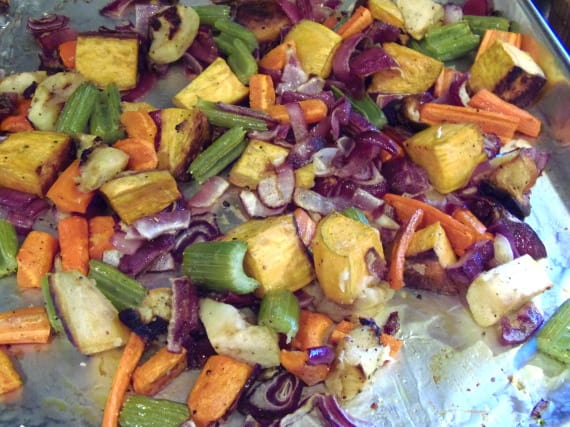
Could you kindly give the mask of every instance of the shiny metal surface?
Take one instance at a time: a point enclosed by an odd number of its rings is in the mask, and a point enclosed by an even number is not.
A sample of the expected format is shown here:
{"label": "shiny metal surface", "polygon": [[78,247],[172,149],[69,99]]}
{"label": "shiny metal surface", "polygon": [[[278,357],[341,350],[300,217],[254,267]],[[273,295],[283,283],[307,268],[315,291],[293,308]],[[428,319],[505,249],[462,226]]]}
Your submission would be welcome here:
{"label": "shiny metal surface", "polygon": [[[353,413],[383,426],[414,426],[531,425],[530,410],[542,398],[552,403],[544,416],[548,426],[570,423],[570,376],[568,368],[536,352],[534,341],[513,349],[498,346],[494,330],[482,330],[475,325],[461,301],[455,298],[434,295],[424,292],[404,291],[384,311],[400,310],[405,345],[399,361],[381,370],[374,379],[375,384],[347,405]],[[570,60],[539,12],[530,1],[495,0],[495,7],[520,25],[521,31],[533,34],[553,56],[544,56],[560,79],[534,108],[546,123],[544,134],[534,143],[553,154],[546,173],[540,180],[532,192],[532,214],[527,220],[539,233],[548,248],[549,255],[546,268],[556,286],[538,301],[548,318],[555,307],[570,296],[570,126],[565,119],[570,109]],[[0,399],[0,426],[92,426],[99,424],[107,389],[119,352],[111,352],[90,358],[79,354],[64,337],[57,337],[49,345],[13,346],[8,350],[16,358],[18,371],[23,373],[25,385],[20,393]],[[25,71],[37,67],[34,42],[24,29],[26,18],[50,11],[67,14],[78,28],[93,29],[108,22],[95,12],[106,1],[12,0],[12,15],[0,17],[0,72]],[[34,291],[19,292],[12,277],[0,281],[0,310],[42,304],[41,293]],[[180,377],[162,396],[185,400],[191,373]],[[181,83],[175,75],[171,80],[160,84],[156,101],[159,105],[169,99]]]}

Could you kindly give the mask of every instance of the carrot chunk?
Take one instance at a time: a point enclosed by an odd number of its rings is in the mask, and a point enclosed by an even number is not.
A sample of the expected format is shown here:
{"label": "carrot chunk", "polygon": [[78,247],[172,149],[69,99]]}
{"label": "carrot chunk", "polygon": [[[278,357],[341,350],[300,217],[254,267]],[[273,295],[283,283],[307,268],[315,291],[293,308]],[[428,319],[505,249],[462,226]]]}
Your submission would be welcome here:
{"label": "carrot chunk", "polygon": [[57,239],[50,234],[42,231],[32,230],[25,238],[16,256],[18,267],[16,276],[16,280],[19,287],[24,288],[40,288],[42,279],[52,268],[55,257],[59,247]]}
{"label": "carrot chunk", "polygon": [[44,307],[36,306],[38,307],[28,307],[0,313],[0,344],[46,343],[48,342],[51,334],[51,326],[46,311]]}
{"label": "carrot chunk", "polygon": [[48,191],[46,195],[55,205],[58,209],[66,212],[85,213],[90,203],[95,195],[95,191],[87,192],[80,191],[76,180],[80,175],[79,164],[79,160],[75,160],[62,172]]}
{"label": "carrot chunk", "polygon": [[62,263],[62,267],[64,271],[71,270],[76,270],[87,276],[89,269],[89,231],[88,222],[84,217],[73,215],[59,221],[57,226],[59,238],[60,252]]}

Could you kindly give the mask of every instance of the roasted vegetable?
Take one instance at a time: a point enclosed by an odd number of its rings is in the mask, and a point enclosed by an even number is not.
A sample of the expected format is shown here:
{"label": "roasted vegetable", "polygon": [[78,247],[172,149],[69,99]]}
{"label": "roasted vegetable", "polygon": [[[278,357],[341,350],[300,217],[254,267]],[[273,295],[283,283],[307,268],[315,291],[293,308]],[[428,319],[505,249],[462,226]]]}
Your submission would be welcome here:
{"label": "roasted vegetable", "polygon": [[68,161],[71,149],[71,139],[67,135],[53,132],[31,131],[10,134],[0,145],[0,186],[37,195],[43,197],[56,178],[58,173]]}
{"label": "roasted vegetable", "polygon": [[131,33],[121,33],[117,32],[112,34],[90,33],[84,33],[77,36],[75,67],[77,71],[86,78],[103,88],[110,83],[115,83],[120,90],[127,90],[135,87],[138,79],[138,64],[139,42],[137,37]]}
{"label": "roasted vegetable", "polygon": [[484,149],[484,141],[482,133],[477,126],[468,124],[460,124],[445,123],[432,126],[416,134],[404,141],[403,145],[406,152],[413,161],[424,168],[432,185],[439,191],[443,193],[448,193],[463,187],[468,181],[476,166],[487,158]]}
{"label": "roasted vegetable", "polygon": [[445,295],[458,295],[461,289],[447,274],[446,270],[441,264],[439,257],[433,249],[413,255],[407,256],[404,265],[404,281],[407,288],[420,289]]}
{"label": "roasted vegetable", "polygon": [[180,193],[178,189],[176,181],[168,171],[153,170],[129,174],[114,178],[99,188],[101,192],[123,221],[129,224],[144,216],[154,214],[162,210],[180,197]]}
{"label": "roasted vegetable", "polygon": [[298,236],[292,215],[285,215],[259,220],[250,220],[234,228],[222,237],[223,240],[241,240],[247,242],[247,251],[244,262],[245,272],[259,281],[260,285],[256,292],[260,297],[269,290],[278,289],[288,289],[292,291],[298,290],[310,282],[314,277],[313,268],[308,258],[303,244]]}
{"label": "roasted vegetable", "polygon": [[101,145],[83,152],[82,159],[80,163],[80,175],[77,181],[78,187],[81,191],[88,192],[97,189],[121,172],[126,168],[129,158],[127,154],[116,148],[110,147],[105,145]]}
{"label": "roasted vegetable", "polygon": [[435,253],[442,267],[446,267],[456,262],[456,256],[444,230],[440,222],[436,222],[415,232],[412,240],[407,250],[406,255],[416,255],[426,251],[433,250]]}
{"label": "roasted vegetable", "polygon": [[529,54],[510,44],[497,40],[478,57],[472,66],[470,72],[469,86],[475,92],[486,89],[495,93],[503,99],[520,107],[525,107],[533,101],[547,82],[543,71],[532,58]]}
{"label": "roasted vegetable", "polygon": [[368,8],[374,18],[381,21],[399,28],[404,28],[404,18],[400,10],[393,1],[389,0],[368,0]]}
{"label": "roasted vegetable", "polygon": [[443,6],[431,0],[397,0],[396,3],[402,14],[404,22],[404,29],[414,38],[418,40],[423,38],[423,37],[429,29],[443,19],[444,15],[444,11]]}
{"label": "roasted vegetable", "polygon": [[291,24],[290,20],[276,1],[270,0],[250,0],[237,3],[236,18],[237,22],[244,26],[253,32],[259,42],[268,42],[276,40],[281,35],[281,30]]}
{"label": "roasted vegetable", "polygon": [[491,326],[500,320],[500,318],[512,311],[516,310],[536,296],[553,286],[550,279],[540,264],[529,255],[524,255],[509,262],[482,273],[476,277],[467,290],[466,299],[473,317],[478,324],[483,327]]}
{"label": "roasted vegetable", "polygon": [[158,169],[164,169],[170,171],[173,176],[179,180],[188,180],[189,176],[187,172],[188,167],[191,162],[199,153],[208,139],[210,134],[210,127],[204,114],[199,110],[195,108],[186,109],[178,108],[168,108],[160,110],[161,129],[160,138],[157,151],[158,159]]}
{"label": "roasted vegetable", "polygon": [[18,96],[23,97],[27,91],[33,89],[35,85],[39,85],[42,81],[46,79],[47,75],[46,71],[36,71],[34,72],[27,72],[15,73],[7,76],[0,80],[0,93],[16,93]]}
{"label": "roasted vegetable", "polygon": [[96,286],[94,281],[73,270],[55,273],[49,276],[50,291],[57,311],[63,322],[70,341],[75,345],[82,354],[88,355],[119,347],[126,343],[129,331],[119,320],[117,310]]}
{"label": "roasted vegetable", "polygon": [[185,52],[194,40],[197,34],[200,21],[198,14],[190,6],[180,5],[168,7],[151,16],[149,23],[151,43],[149,49],[149,56],[152,61],[158,64],[165,64],[174,62],[181,58]]}
{"label": "roasted vegetable", "polygon": [[131,394],[126,397],[122,406],[119,418],[120,427],[150,427],[159,425],[162,427],[179,427],[190,417],[188,406],[185,404],[163,399],[155,399],[141,395]]}
{"label": "roasted vegetable", "polygon": [[537,344],[539,349],[566,364],[570,364],[570,300],[566,300],[557,310],[542,329],[539,332],[537,336]]}
{"label": "roasted vegetable", "polygon": [[313,74],[323,78],[327,78],[332,69],[332,61],[334,54],[342,39],[342,37],[327,27],[314,21],[302,20],[296,24],[287,34],[285,41],[294,41],[296,46],[296,53],[303,69],[308,74]]}
{"label": "roasted vegetable", "polygon": [[366,288],[378,283],[378,279],[369,271],[365,258],[368,251],[375,250],[379,257],[384,258],[383,250],[379,235],[378,230],[339,213],[332,213],[319,222],[311,247],[313,254],[315,269],[319,284],[326,296],[337,303],[344,304],[352,303],[359,297],[363,295]]}
{"label": "roasted vegetable", "polygon": [[52,75],[44,79],[37,87],[34,93],[28,114],[28,118],[37,130],[43,130],[48,131],[55,130],[56,122],[65,103],[74,91],[85,81],[85,77],[78,73],[74,72],[61,72]]}
{"label": "roasted vegetable", "polygon": [[443,63],[417,51],[396,43],[384,43],[383,48],[398,64],[400,68],[389,68],[374,73],[371,84],[369,86],[368,91],[372,93],[411,94],[423,93],[432,86],[437,79],[443,67]]}
{"label": "roasted vegetable", "polygon": [[196,105],[199,99],[215,102],[235,103],[245,98],[249,93],[248,89],[237,77],[228,65],[225,60],[219,57],[215,60],[201,73],[184,88],[173,97],[173,104],[181,108],[190,108]]}

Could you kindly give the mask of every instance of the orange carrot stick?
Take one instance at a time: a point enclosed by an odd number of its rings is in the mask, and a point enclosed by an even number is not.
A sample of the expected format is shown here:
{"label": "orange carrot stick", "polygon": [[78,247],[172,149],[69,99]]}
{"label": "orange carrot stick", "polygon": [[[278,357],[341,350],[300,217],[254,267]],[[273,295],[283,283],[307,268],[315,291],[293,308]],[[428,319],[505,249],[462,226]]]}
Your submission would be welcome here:
{"label": "orange carrot stick", "polygon": [[292,48],[292,52],[295,52],[296,48],[295,41],[289,40],[278,45],[267,53],[260,59],[259,64],[260,68],[270,70],[280,70],[284,67],[287,62],[288,57],[288,53]]}
{"label": "orange carrot stick", "polygon": [[110,241],[115,232],[114,228],[115,224],[115,219],[111,216],[95,216],[89,220],[88,224],[89,228],[89,257],[92,259],[96,259],[101,260],[105,251],[110,250],[115,248]]}
{"label": "orange carrot stick", "polygon": [[269,107],[275,104],[276,96],[272,79],[269,75],[263,74],[255,74],[250,77],[249,86],[249,95],[250,107],[254,109],[265,110]]}
{"label": "orange carrot stick", "polygon": [[129,159],[127,165],[127,169],[137,171],[155,169],[158,164],[158,156],[155,147],[154,142],[138,137],[131,137],[119,140],[113,144],[113,147],[122,151],[129,155]]}
{"label": "orange carrot stick", "polygon": [[16,390],[22,387],[23,383],[19,375],[11,361],[8,355],[4,350],[0,349],[0,395]]}
{"label": "orange carrot stick", "polygon": [[299,330],[291,342],[291,346],[298,349],[305,350],[312,347],[317,347],[326,344],[329,335],[330,335],[334,322],[330,317],[324,314],[302,309],[300,312],[299,319]]}
{"label": "orange carrot stick", "polygon": [[131,380],[132,375],[143,353],[145,346],[143,339],[134,333],[131,333],[117,367],[109,393],[105,405],[102,423],[102,427],[117,427],[119,415],[127,389]]}
{"label": "orange carrot stick", "polygon": [[[299,102],[305,121],[310,124],[319,122],[327,116],[328,109],[326,103],[319,99],[307,99]],[[289,114],[286,106],[282,104],[277,104],[267,108],[266,110],[269,115],[278,120],[283,124],[290,124],[290,119]]]}
{"label": "orange carrot stick", "polygon": [[384,196],[384,200],[394,208],[400,221],[405,221],[409,220],[417,209],[423,210],[424,214],[422,225],[424,227],[439,221],[444,229],[449,240],[456,254],[462,256],[469,247],[478,240],[477,235],[473,232],[471,228],[467,227],[449,215],[430,205],[415,199],[409,198],[389,193]]}
{"label": "orange carrot stick", "polygon": [[51,326],[46,311],[44,307],[39,306],[37,307],[28,307],[0,313],[0,344],[46,343],[50,340]]}
{"label": "orange carrot stick", "polygon": [[401,289],[404,285],[404,265],[406,252],[413,238],[414,233],[421,223],[425,212],[421,209],[417,209],[406,222],[397,238],[392,250],[388,272],[388,281],[392,289]]}
{"label": "orange carrot stick", "polygon": [[69,69],[75,69],[75,62],[76,48],[77,44],[76,40],[71,40],[61,43],[58,48],[59,55],[65,67]]}
{"label": "orange carrot stick", "polygon": [[369,9],[363,6],[359,6],[354,12],[350,18],[336,31],[344,39],[345,39],[354,35],[360,33],[370,26],[374,21],[374,19]]}
{"label": "orange carrot stick", "polygon": [[296,208],[293,213],[297,230],[297,233],[307,248],[309,246],[315,234],[316,230],[316,225],[315,221],[311,218],[307,212],[301,208]]}
{"label": "orange carrot stick", "polygon": [[156,124],[148,112],[141,109],[137,110],[126,111],[121,114],[120,119],[121,124],[123,125],[127,134],[131,138],[138,138],[153,142],[154,144],[158,129]]}
{"label": "orange carrot stick", "polygon": [[17,253],[17,261],[18,267],[16,276],[16,280],[19,287],[24,288],[40,288],[42,279],[52,268],[55,257],[58,250],[58,240],[52,235],[42,231],[32,230],[25,238]]}
{"label": "orange carrot stick", "polygon": [[403,341],[393,336],[388,334],[382,333],[380,337],[380,341],[383,346],[386,347],[390,347],[390,357],[395,357],[400,350],[403,344]]}
{"label": "orange carrot stick", "polygon": [[520,123],[520,118],[516,116],[482,110],[466,107],[433,103],[425,103],[420,109],[420,113],[421,121],[428,124],[433,125],[445,122],[458,123],[471,123],[479,125],[483,132],[496,134],[501,138],[504,143],[513,138],[514,134]]}
{"label": "orange carrot stick", "polygon": [[511,44],[519,48],[521,47],[522,39],[521,34],[512,32],[505,31],[494,29],[487,29],[482,38],[476,55],[476,59],[488,48],[497,40],[500,40]]}
{"label": "orange carrot stick", "polygon": [[133,374],[133,388],[136,393],[147,395],[153,395],[157,393],[187,368],[187,352],[183,347],[181,353],[175,353],[168,351],[167,347],[163,347],[143,364],[137,367]]}
{"label": "orange carrot stick", "polygon": [[76,178],[80,177],[79,164],[79,160],[75,160],[59,175],[48,191],[46,195],[55,205],[60,210],[66,212],[85,213],[91,201],[95,195],[95,191],[87,192],[80,191],[76,182]]}
{"label": "orange carrot stick", "polygon": [[88,222],[84,217],[73,215],[59,221],[57,227],[59,237],[60,251],[62,262],[62,268],[64,271],[71,270],[76,270],[87,276],[89,269],[89,231]]}
{"label": "orange carrot stick", "polygon": [[232,405],[239,397],[253,371],[253,367],[245,363],[224,355],[213,355],[208,358],[191,391],[188,398],[188,404],[193,420],[198,427],[207,427],[224,416]]}
{"label": "orange carrot stick", "polygon": [[469,106],[482,110],[519,117],[520,121],[517,130],[531,137],[536,137],[540,134],[541,126],[541,121],[526,110],[520,108],[500,98],[500,97],[486,89],[482,89],[475,94],[469,101]]}
{"label": "orange carrot stick", "polygon": [[294,350],[293,351],[282,349],[279,356],[281,365],[288,371],[303,381],[306,385],[311,386],[323,381],[326,379],[330,371],[330,366],[326,364],[310,365],[308,363],[309,357],[307,352]]}
{"label": "orange carrot stick", "polygon": [[458,208],[452,213],[452,217],[458,221],[462,224],[472,229],[474,233],[476,233],[480,240],[493,240],[493,235],[487,231],[487,227],[469,210],[464,208]]}

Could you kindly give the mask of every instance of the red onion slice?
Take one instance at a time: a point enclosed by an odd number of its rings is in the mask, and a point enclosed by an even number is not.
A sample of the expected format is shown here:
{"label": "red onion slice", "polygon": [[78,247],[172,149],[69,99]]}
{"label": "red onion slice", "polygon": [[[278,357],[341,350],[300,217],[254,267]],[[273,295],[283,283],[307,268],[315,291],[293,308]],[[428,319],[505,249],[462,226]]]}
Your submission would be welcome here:
{"label": "red onion slice", "polygon": [[500,319],[499,328],[499,340],[502,345],[515,345],[520,344],[529,339],[532,334],[543,324],[543,316],[534,304],[531,302],[522,307],[517,313],[515,318],[511,319],[505,316]]}
{"label": "red onion slice", "polygon": [[148,216],[138,219],[131,225],[139,234],[141,236],[149,240],[156,238],[160,235],[169,233],[171,234],[188,227],[190,223],[191,215],[189,210],[176,210],[172,211],[161,212],[152,216]]}
{"label": "red onion slice", "polygon": [[275,168],[275,174],[272,174],[260,181],[257,187],[257,191],[259,198],[264,205],[270,208],[278,208],[288,205],[292,199],[293,193],[295,186],[295,174],[290,163],[286,162]]}
{"label": "red onion slice", "polygon": [[172,315],[168,326],[167,343],[168,350],[175,353],[180,353],[184,340],[190,333],[196,331],[199,327],[199,301],[197,288],[191,284],[187,277],[181,277],[170,279],[172,291]]}
{"label": "red onion slice", "polygon": [[239,194],[240,201],[245,211],[250,217],[255,218],[266,218],[266,217],[278,215],[284,212],[286,205],[280,206],[282,207],[272,209],[262,203],[258,197],[254,192],[247,190],[242,190]]}
{"label": "red onion slice", "polygon": [[224,193],[230,186],[229,182],[225,179],[219,176],[213,176],[204,182],[196,194],[191,197],[187,202],[188,208],[207,208],[213,206],[215,203]]}

